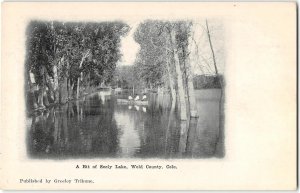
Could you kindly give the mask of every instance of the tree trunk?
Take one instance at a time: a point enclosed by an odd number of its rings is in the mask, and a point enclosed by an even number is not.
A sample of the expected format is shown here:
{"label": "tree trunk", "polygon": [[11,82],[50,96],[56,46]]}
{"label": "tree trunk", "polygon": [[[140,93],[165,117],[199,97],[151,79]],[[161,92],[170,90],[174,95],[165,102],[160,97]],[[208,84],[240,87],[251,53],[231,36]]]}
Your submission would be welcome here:
{"label": "tree trunk", "polygon": [[59,61],[57,66],[56,65],[55,64],[53,68],[54,78],[54,88],[53,86],[54,94],[54,102],[57,103],[59,102],[59,98],[58,83],[58,76],[59,78],[58,71],[58,67],[56,67],[59,66],[60,66],[60,61]]}
{"label": "tree trunk", "polygon": [[195,97],[195,93],[194,89],[193,82],[192,78],[188,78],[188,95],[189,99],[190,111],[190,116],[193,117],[197,117],[199,116],[197,110]]}
{"label": "tree trunk", "polygon": [[212,54],[213,62],[215,70],[216,75],[218,75],[218,68],[217,70],[215,55],[211,40],[210,33],[207,20],[206,21],[206,25],[208,38],[210,46],[210,47]]}
{"label": "tree trunk", "polygon": [[[188,96],[189,102],[190,116],[193,117],[198,117],[197,107],[195,98],[195,94],[193,82],[193,73],[191,67],[191,58],[190,60],[191,55],[190,53],[188,57],[187,55],[185,62],[186,60],[186,64],[187,86]],[[188,52],[191,52],[190,46],[191,44],[190,37],[188,40]]]}
{"label": "tree trunk", "polygon": [[77,83],[77,89],[76,98],[79,99],[80,91],[80,78],[78,78]]}
{"label": "tree trunk", "polygon": [[60,90],[59,94],[60,92],[60,103],[64,104],[65,103],[67,102],[67,82],[66,78],[63,78],[63,80],[61,80],[59,91]]}
{"label": "tree trunk", "polygon": [[180,119],[183,120],[187,120],[186,104],[185,99],[185,94],[183,86],[183,81],[182,74],[180,66],[179,59],[176,42],[176,33],[174,29],[172,29],[170,34],[171,38],[171,44],[172,46],[175,63],[175,68],[177,76],[178,91],[180,104]]}
{"label": "tree trunk", "polygon": [[70,80],[71,79],[67,78],[67,99],[69,102],[70,96],[70,85],[71,87],[70,83]]}
{"label": "tree trunk", "polygon": [[69,101],[70,97],[70,67],[69,60],[67,60],[67,68],[68,70],[66,79],[66,83],[67,85],[66,84],[67,94],[67,101]]}
{"label": "tree trunk", "polygon": [[41,86],[41,87],[38,92],[38,107],[41,108],[45,108],[43,100],[44,90],[44,86]]}
{"label": "tree trunk", "polygon": [[44,102],[45,88],[45,67],[43,66],[41,66],[40,72],[42,76],[42,82],[39,90],[38,103],[39,108],[45,108]]}
{"label": "tree trunk", "polygon": [[48,98],[47,92],[45,88],[43,94],[43,101],[45,106],[48,107],[50,104]]}
{"label": "tree trunk", "polygon": [[133,84],[133,99],[134,97],[135,91],[134,86]]}
{"label": "tree trunk", "polygon": [[[33,109],[34,109],[38,108],[36,97],[35,98],[34,86],[31,79],[31,74],[32,74],[32,78],[34,79],[34,75],[32,73],[28,71],[28,76],[29,86],[29,90],[30,96],[29,96],[32,100]],[[33,80],[34,81],[35,83],[35,80]]]}
{"label": "tree trunk", "polygon": [[38,107],[37,100],[35,94],[35,93],[33,90],[31,93],[33,104],[33,109],[37,109]]}
{"label": "tree trunk", "polygon": [[52,103],[55,99],[55,94],[54,87],[48,72],[46,68],[45,69],[45,75],[46,79],[45,82],[47,87],[49,91],[49,96]]}
{"label": "tree trunk", "polygon": [[88,89],[88,93],[91,93],[90,80],[90,71],[88,74],[88,79],[87,83]]}
{"label": "tree trunk", "polygon": [[185,97],[186,106],[187,116],[188,118],[190,115],[190,104],[189,97],[188,82],[187,67],[186,62],[187,64],[186,57],[185,52],[186,52],[184,48],[182,48],[182,63],[181,67],[183,79],[183,85]]}
{"label": "tree trunk", "polygon": [[[77,84],[77,97],[76,98],[78,99],[80,95],[80,80],[81,82],[83,78],[83,74],[81,71],[80,75],[80,77],[78,77]],[[88,52],[82,57],[79,67],[80,72],[81,70],[83,63],[85,59],[88,55]]]}
{"label": "tree trunk", "polygon": [[176,92],[174,86],[174,80],[172,75],[170,66],[171,64],[169,60],[168,54],[167,56],[166,54],[167,60],[167,69],[169,81],[169,85],[172,99],[172,107],[174,102],[174,106],[176,103]]}
{"label": "tree trunk", "polygon": [[[49,81],[48,78],[49,80],[48,73],[46,67],[42,66],[42,70],[41,70],[43,78],[42,89],[43,105],[48,106],[50,105],[48,98],[47,89],[46,89],[47,87],[50,93],[51,93],[51,90],[49,89],[53,88],[48,84],[51,84],[47,81]],[[49,95],[51,96],[51,94]]]}

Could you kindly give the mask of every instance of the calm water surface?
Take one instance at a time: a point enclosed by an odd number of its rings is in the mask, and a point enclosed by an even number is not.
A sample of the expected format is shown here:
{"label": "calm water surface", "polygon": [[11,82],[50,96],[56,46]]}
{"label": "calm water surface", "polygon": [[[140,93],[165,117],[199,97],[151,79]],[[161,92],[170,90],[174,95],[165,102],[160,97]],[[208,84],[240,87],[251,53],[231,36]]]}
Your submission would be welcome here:
{"label": "calm water surface", "polygon": [[179,120],[176,108],[172,108],[168,96],[159,97],[155,94],[149,95],[149,106],[143,106],[118,104],[117,98],[124,98],[129,95],[123,93],[117,94],[103,91],[90,95],[79,101],[71,102],[59,107],[56,107],[42,113],[37,113],[27,118],[27,150],[30,157],[35,158],[61,159],[72,158],[182,158],[195,158],[224,157],[224,133],[223,128],[224,122],[223,107],[223,103],[221,99],[221,91],[218,89],[207,89],[205,90],[196,90],[196,99],[199,118],[183,122]]}

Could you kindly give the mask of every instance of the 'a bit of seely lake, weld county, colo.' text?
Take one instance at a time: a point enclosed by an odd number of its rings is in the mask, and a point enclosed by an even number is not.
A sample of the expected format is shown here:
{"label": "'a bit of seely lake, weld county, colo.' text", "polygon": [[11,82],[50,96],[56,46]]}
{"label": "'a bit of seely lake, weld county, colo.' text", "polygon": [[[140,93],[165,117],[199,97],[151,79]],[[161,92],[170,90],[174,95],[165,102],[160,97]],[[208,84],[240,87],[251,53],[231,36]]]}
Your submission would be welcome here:
{"label": "'a bit of seely lake, weld county, colo.' text", "polygon": [[177,166],[173,165],[162,165],[140,164],[135,164],[125,165],[119,164],[121,165],[116,164],[112,165],[108,164],[107,165],[103,164],[97,165],[89,165],[83,164],[85,165],[76,165],[76,169],[126,169],[138,169],[155,170],[172,169],[178,169]]}

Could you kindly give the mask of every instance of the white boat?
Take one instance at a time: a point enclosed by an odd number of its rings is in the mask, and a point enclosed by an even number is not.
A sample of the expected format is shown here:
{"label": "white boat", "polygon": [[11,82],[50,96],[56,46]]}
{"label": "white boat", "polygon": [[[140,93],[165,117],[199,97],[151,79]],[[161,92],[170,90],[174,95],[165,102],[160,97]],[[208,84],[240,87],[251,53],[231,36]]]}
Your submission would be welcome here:
{"label": "white boat", "polygon": [[124,104],[139,105],[143,105],[147,106],[149,104],[148,101],[139,101],[124,99],[117,99],[117,102],[120,104]]}

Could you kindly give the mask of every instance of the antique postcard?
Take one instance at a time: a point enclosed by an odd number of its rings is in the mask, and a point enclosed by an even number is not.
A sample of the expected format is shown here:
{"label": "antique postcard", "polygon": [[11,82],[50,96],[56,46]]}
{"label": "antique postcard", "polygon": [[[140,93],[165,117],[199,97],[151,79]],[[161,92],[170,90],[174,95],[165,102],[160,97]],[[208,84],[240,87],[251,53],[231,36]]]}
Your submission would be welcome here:
{"label": "antique postcard", "polygon": [[7,190],[295,190],[297,186],[297,121],[296,117],[297,101],[297,21],[296,2],[257,2],[253,3],[231,2],[218,3],[198,2],[86,2],[3,2],[2,7],[1,110],[0,188]]}

